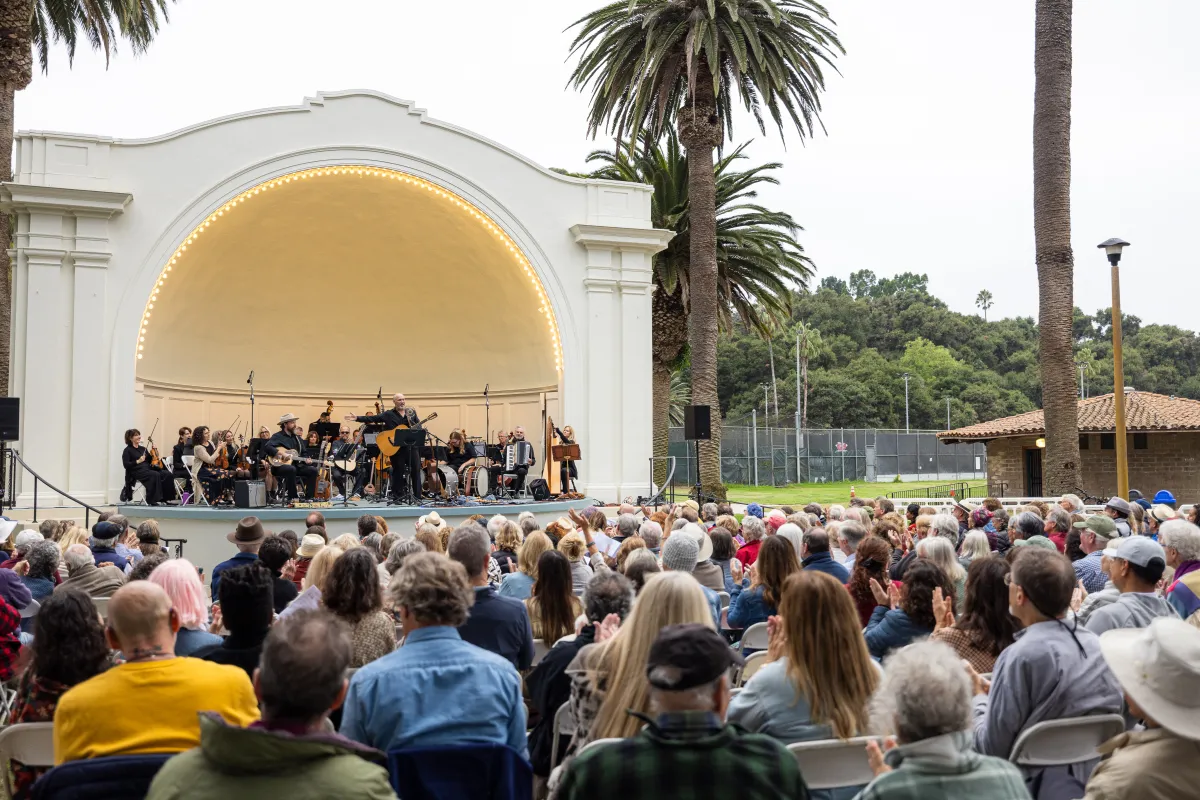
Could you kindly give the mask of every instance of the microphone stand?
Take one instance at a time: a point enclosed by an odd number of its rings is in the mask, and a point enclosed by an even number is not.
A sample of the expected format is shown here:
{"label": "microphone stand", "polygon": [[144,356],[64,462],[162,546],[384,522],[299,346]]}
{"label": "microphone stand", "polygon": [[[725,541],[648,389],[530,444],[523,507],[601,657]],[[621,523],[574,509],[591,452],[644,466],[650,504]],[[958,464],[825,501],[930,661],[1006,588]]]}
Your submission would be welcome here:
{"label": "microphone stand", "polygon": [[484,443],[484,455],[486,459],[488,444],[487,439],[490,434],[490,406],[489,391],[490,383],[485,385],[484,395],[485,403],[485,420]]}
{"label": "microphone stand", "polygon": [[250,386],[250,403],[251,407],[250,420],[250,431],[252,435],[257,435],[254,425],[255,394],[254,393],[254,370],[251,370],[247,382]]}

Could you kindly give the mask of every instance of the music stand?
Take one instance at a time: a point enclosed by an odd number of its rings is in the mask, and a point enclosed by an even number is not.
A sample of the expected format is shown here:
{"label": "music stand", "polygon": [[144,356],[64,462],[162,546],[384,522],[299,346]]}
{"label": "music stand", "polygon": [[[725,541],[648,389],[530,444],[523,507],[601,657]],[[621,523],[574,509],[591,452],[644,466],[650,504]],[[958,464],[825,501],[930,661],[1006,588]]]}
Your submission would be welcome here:
{"label": "music stand", "polygon": [[[423,446],[427,432],[421,429],[396,430],[393,435],[393,442],[400,446],[397,455],[401,456],[401,463],[406,477],[403,486],[402,504],[417,506],[419,499],[412,496],[412,477],[410,473],[412,468],[412,448],[419,448]],[[391,478],[394,482],[399,478],[397,464],[393,461]],[[392,504],[392,499],[389,495],[388,503]],[[417,450],[418,462],[421,451]]]}
{"label": "music stand", "polygon": [[[552,445],[552,460],[559,462],[572,462],[581,460],[581,454],[579,445],[575,442],[570,444],[564,444]],[[569,467],[567,471],[567,486],[561,488],[563,493],[573,490]]]}
{"label": "music stand", "polygon": [[341,423],[327,422],[329,423],[313,423],[315,427],[309,430],[316,430],[320,439],[324,439],[329,436],[336,440],[340,437]]}

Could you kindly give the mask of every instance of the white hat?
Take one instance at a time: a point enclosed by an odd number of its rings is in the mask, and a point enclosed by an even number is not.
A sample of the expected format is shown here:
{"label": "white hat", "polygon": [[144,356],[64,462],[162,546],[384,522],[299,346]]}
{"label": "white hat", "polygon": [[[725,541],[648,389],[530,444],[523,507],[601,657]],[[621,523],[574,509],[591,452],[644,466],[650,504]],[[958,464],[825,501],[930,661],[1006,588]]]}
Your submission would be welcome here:
{"label": "white hat", "polygon": [[19,524],[16,520],[0,519],[0,540],[5,540],[9,537]]}
{"label": "white hat", "polygon": [[697,524],[689,522],[673,534],[685,533],[690,535],[698,540],[699,550],[696,561],[700,563],[707,560],[711,557],[713,550],[713,544],[710,536],[704,528]]}
{"label": "white hat", "polygon": [[282,415],[279,419],[279,424],[284,424],[289,421],[295,421],[299,419],[296,415],[290,413],[290,412]]}
{"label": "white hat", "polygon": [[1103,656],[1126,693],[1150,717],[1168,731],[1186,739],[1200,740],[1200,630],[1176,617],[1155,618],[1147,628],[1109,630],[1101,635],[1100,644]]}

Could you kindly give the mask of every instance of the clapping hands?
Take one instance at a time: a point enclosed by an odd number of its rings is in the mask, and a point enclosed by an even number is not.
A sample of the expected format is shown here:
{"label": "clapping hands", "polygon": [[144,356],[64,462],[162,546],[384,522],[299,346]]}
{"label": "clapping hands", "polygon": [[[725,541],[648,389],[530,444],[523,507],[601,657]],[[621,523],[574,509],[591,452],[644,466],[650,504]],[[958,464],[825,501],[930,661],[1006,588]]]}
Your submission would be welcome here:
{"label": "clapping hands", "polygon": [[871,591],[878,605],[886,606],[892,609],[897,608],[899,601],[899,591],[891,581],[888,581],[888,587],[886,591],[875,578],[871,578],[870,583]]}
{"label": "clapping hands", "polygon": [[941,587],[936,587],[933,594],[932,605],[935,621],[935,631],[954,626],[955,621],[955,617],[952,604],[944,595]]}

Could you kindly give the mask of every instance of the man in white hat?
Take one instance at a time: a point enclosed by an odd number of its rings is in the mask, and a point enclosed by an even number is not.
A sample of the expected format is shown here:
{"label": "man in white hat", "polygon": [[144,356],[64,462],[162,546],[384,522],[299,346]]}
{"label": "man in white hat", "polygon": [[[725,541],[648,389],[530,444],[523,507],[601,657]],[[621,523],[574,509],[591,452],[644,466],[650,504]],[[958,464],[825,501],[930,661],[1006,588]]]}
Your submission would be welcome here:
{"label": "man in white hat", "polygon": [[1120,684],[1131,714],[1142,720],[1146,730],[1124,732],[1097,748],[1104,758],[1087,783],[1085,800],[1105,800],[1109,798],[1136,798],[1140,800],[1170,800],[1196,796],[1200,780],[1200,630],[1179,619],[1170,617],[1155,619],[1147,628],[1111,630],[1099,638],[1102,655]]}
{"label": "man in white hat", "polygon": [[[292,463],[271,467],[272,474],[284,485],[290,503],[298,501],[297,480],[304,480],[306,497],[312,497],[315,493],[317,473],[317,467],[299,460]],[[298,431],[296,423],[298,417],[290,413],[284,413],[279,420],[279,431],[272,435],[262,447],[265,456],[276,456],[280,450],[288,450],[300,453],[304,452],[305,444]]]}
{"label": "man in white hat", "polygon": [[1157,594],[1156,586],[1165,571],[1166,557],[1162,546],[1147,537],[1139,536],[1120,540],[1114,557],[1109,562],[1109,576],[1121,593],[1117,601],[1094,612],[1087,623],[1087,629],[1098,635],[1116,628],[1145,628],[1157,617],[1179,617],[1167,602]]}

